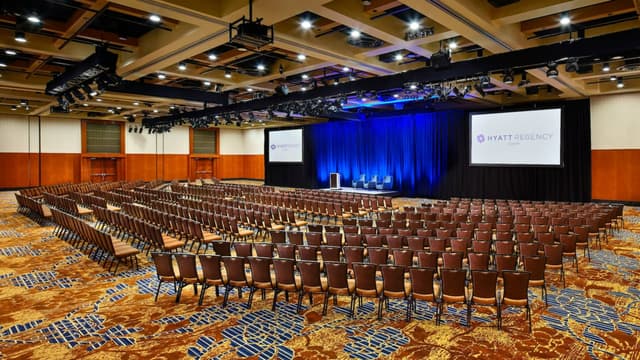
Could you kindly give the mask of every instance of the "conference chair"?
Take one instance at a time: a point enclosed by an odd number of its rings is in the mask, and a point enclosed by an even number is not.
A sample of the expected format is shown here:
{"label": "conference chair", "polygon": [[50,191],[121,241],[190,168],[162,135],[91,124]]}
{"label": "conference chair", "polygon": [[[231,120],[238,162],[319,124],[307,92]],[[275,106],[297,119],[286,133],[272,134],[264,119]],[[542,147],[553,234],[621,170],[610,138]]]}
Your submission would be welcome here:
{"label": "conference chair", "polygon": [[352,187],[355,188],[363,188],[366,180],[366,176],[365,174],[361,174],[358,179],[352,180]]}
{"label": "conference chair", "polygon": [[[407,321],[411,321],[412,313],[417,312],[416,301],[418,300],[430,302],[436,306],[436,315],[437,313],[437,297],[434,288],[434,275],[436,272],[436,268],[422,267],[409,267],[411,286],[409,297],[407,304]],[[437,315],[433,317],[437,319]]]}
{"label": "conference chair", "polygon": [[391,190],[393,187],[393,177],[388,175],[386,176],[384,176],[382,183],[376,185],[376,189],[381,190]]}
{"label": "conference chair", "polygon": [[369,181],[364,183],[364,186],[362,186],[366,189],[376,189],[376,187],[378,183],[378,175],[373,175]]}
{"label": "conference chair", "polygon": [[408,304],[410,289],[410,282],[405,282],[405,276],[404,278],[405,266],[387,265],[382,265],[381,269],[383,280],[383,287],[378,305],[378,320],[380,320],[382,315],[383,305],[384,303],[388,312],[389,308],[389,298],[397,298],[405,300]]}
{"label": "conference chair", "polygon": [[467,324],[471,325],[471,310],[472,306],[491,306],[496,308],[498,329],[500,329],[500,323],[501,315],[500,304],[496,295],[497,271],[479,270],[471,270],[472,278],[472,294],[467,304]]}
{"label": "conference chair", "polygon": [[219,296],[219,286],[224,286],[225,282],[222,275],[221,268],[221,255],[208,255],[202,254],[198,256],[202,267],[202,278],[200,298],[198,305],[202,305],[206,290],[213,285],[215,288],[215,293],[216,297]]}
{"label": "conference chair", "polygon": [[[528,289],[530,277],[530,272],[512,271],[503,271],[504,284],[503,297],[501,302],[500,313],[506,307],[526,307],[526,318],[529,322],[529,332],[531,332],[531,315],[528,294]],[[502,328],[502,314],[500,314],[500,321],[499,328]]]}
{"label": "conference chair", "polygon": [[[325,269],[327,276],[327,286],[324,299],[323,311],[322,314],[326,316],[329,296],[333,295],[333,306],[337,306],[337,296],[347,296],[351,297],[355,289],[355,280],[348,278],[347,269],[347,263],[341,262],[325,262]],[[353,317],[353,313],[350,312],[349,317]]]}

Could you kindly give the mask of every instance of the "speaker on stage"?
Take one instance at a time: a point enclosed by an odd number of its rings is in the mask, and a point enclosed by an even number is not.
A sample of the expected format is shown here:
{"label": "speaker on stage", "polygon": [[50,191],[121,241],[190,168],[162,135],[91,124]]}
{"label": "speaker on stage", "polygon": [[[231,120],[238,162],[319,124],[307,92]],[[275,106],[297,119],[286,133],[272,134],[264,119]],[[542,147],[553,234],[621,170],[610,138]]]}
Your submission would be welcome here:
{"label": "speaker on stage", "polygon": [[341,188],[340,183],[340,174],[338,173],[330,173],[330,189],[339,189]]}

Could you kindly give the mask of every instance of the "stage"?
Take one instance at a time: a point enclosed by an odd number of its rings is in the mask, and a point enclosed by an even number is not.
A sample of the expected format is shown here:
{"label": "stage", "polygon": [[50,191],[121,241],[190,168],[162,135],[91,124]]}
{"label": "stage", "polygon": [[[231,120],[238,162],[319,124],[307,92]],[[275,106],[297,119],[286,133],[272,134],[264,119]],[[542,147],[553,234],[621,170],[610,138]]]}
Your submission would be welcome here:
{"label": "stage", "polygon": [[357,188],[347,187],[343,187],[339,189],[326,188],[320,189],[326,191],[339,192],[350,193],[354,193],[366,195],[389,196],[396,197],[400,195],[399,191],[391,190],[383,190],[369,189]]}

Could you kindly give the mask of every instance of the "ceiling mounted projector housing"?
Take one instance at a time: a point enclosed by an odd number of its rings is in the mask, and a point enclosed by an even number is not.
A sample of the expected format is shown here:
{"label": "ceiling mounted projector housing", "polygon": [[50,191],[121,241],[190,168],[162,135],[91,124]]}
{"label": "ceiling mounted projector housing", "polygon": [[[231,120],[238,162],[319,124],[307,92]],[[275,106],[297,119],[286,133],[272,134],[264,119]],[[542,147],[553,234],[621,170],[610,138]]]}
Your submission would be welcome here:
{"label": "ceiling mounted projector housing", "polygon": [[253,19],[253,15],[252,0],[249,0],[249,20],[244,16],[234,22],[229,24],[229,42],[244,46],[245,47],[258,49],[268,44],[273,43],[274,37],[274,33],[273,26],[268,26],[261,23],[263,19],[259,18]]}

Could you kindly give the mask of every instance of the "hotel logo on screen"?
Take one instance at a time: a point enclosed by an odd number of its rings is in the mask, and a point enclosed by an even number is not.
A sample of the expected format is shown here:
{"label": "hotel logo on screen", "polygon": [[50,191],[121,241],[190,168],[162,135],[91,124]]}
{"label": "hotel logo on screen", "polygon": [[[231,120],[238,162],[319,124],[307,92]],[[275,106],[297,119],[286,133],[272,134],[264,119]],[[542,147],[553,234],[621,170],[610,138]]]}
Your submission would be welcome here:
{"label": "hotel logo on screen", "polygon": [[477,143],[510,143],[515,144],[521,142],[546,142],[550,141],[553,137],[553,133],[533,133],[523,134],[517,133],[519,134],[504,134],[490,135],[480,134],[476,136]]}
{"label": "hotel logo on screen", "polygon": [[285,144],[273,144],[269,147],[273,150],[275,150],[277,149],[281,151],[287,151],[299,149],[301,148],[301,144],[289,144],[283,143]]}

